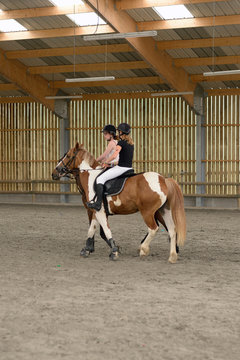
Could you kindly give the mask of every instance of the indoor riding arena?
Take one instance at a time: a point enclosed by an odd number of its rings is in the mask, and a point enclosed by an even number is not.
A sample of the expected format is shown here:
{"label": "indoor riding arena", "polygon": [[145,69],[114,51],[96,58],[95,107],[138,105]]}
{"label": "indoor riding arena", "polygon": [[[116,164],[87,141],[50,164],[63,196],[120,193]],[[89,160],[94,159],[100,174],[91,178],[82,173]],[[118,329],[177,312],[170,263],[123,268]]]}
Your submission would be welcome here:
{"label": "indoor riding arena", "polygon": [[[240,352],[239,278],[240,268],[240,0],[131,0],[0,0],[0,325],[0,360],[237,360]],[[123,169],[123,156],[130,158],[135,174],[130,174],[123,188],[103,197],[103,185],[92,185],[98,174],[106,176]],[[113,143],[113,154],[101,162],[95,161]],[[118,128],[117,136],[102,129],[107,125]],[[100,171],[115,161],[105,174]],[[134,143],[133,158],[128,149],[133,149],[131,138]],[[93,209],[100,200],[100,210]]]}

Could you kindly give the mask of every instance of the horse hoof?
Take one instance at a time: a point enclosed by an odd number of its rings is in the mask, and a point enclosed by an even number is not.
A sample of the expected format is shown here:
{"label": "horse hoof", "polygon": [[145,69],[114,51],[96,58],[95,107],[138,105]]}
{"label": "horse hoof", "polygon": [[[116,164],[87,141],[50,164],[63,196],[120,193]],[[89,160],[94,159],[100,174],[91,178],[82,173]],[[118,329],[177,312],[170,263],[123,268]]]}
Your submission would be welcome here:
{"label": "horse hoof", "polygon": [[88,250],[90,249],[83,248],[80,252],[80,256],[84,257],[85,258],[89,257],[89,255],[94,251]]}
{"label": "horse hoof", "polygon": [[109,256],[109,259],[113,261],[116,261],[119,257],[119,255],[117,251],[115,252],[111,252]]}
{"label": "horse hoof", "polygon": [[168,261],[173,264],[174,263],[178,262],[177,261],[177,254],[176,253],[172,253],[169,258]]}
{"label": "horse hoof", "polygon": [[140,255],[139,253],[140,257],[140,258],[144,258],[144,257],[149,255],[150,249],[149,248],[145,248],[141,247],[140,250]]}

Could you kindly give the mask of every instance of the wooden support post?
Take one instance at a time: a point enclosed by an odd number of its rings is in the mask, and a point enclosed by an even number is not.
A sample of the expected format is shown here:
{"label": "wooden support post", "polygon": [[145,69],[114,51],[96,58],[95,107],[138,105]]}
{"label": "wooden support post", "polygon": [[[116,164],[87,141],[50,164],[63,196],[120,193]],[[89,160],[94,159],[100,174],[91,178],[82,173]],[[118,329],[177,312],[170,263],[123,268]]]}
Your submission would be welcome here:
{"label": "wooden support post", "polygon": [[[65,152],[69,150],[70,145],[69,130],[66,130],[70,127],[69,118],[69,101],[61,100],[56,100],[55,103],[55,108],[54,110],[56,114],[60,117],[60,135],[59,139],[60,145],[60,156],[63,156]],[[68,184],[62,184],[60,187],[60,191],[64,193],[70,191],[70,185]],[[62,194],[61,196],[60,194],[60,199],[61,203],[67,203],[68,201],[68,197],[70,197],[66,194]],[[64,177],[60,179],[63,180],[69,180]]]}
{"label": "wooden support post", "polygon": [[[237,193],[239,196],[240,194],[240,185],[237,185],[237,190],[238,188]],[[240,210],[240,197],[238,197],[238,207]]]}
{"label": "wooden support post", "polygon": [[[194,109],[196,113],[197,118],[196,139],[196,182],[205,182],[205,173],[206,175],[205,162],[202,160],[205,160],[206,134],[205,136],[206,128],[204,125],[205,123],[204,100],[205,102],[204,95],[204,91],[202,87],[198,85],[195,90],[194,95]],[[205,185],[196,185],[196,193],[201,194],[205,193]],[[196,208],[204,205],[204,197],[196,197]]]}

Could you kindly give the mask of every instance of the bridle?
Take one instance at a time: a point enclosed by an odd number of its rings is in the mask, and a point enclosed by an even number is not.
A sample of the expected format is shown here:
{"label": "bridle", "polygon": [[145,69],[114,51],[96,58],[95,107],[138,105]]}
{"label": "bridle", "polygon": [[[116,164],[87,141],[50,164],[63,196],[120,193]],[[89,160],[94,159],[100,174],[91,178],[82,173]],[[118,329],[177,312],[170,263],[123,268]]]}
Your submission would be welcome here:
{"label": "bridle", "polygon": [[[63,165],[62,166],[60,172],[67,178],[76,180],[77,188],[81,195],[85,195],[85,193],[82,187],[79,174],[79,169],[78,169],[74,166],[75,164],[76,159],[77,155],[80,150],[80,149],[74,151],[74,154],[65,164],[63,159],[66,157],[67,153],[67,152],[59,159],[58,163],[62,162]],[[73,169],[69,169],[69,167],[72,163],[73,165]]]}
{"label": "bridle", "polygon": [[[66,157],[67,153],[67,152],[60,158],[59,163],[62,162],[63,166],[61,168],[61,173],[64,173],[66,177],[72,177],[69,175],[73,174],[75,167],[75,163],[77,155],[80,150],[79,149],[74,151],[74,155],[70,158],[66,164],[64,163],[63,159]],[[69,167],[73,162],[73,170],[69,169]]]}
{"label": "bridle", "polygon": [[[67,152],[59,159],[58,163],[62,162],[62,164],[63,164],[61,168],[60,173],[64,174],[64,176],[70,179],[75,179],[76,181],[77,187],[81,195],[84,195],[85,193],[82,187],[79,174],[80,172],[94,170],[100,170],[98,169],[92,169],[92,168],[80,171],[79,169],[75,167],[75,163],[77,155],[81,149],[78,149],[74,151],[74,155],[70,158],[66,164],[65,164],[63,160],[66,157],[67,153]],[[69,167],[72,163],[73,164],[73,168],[71,169],[69,169]]]}

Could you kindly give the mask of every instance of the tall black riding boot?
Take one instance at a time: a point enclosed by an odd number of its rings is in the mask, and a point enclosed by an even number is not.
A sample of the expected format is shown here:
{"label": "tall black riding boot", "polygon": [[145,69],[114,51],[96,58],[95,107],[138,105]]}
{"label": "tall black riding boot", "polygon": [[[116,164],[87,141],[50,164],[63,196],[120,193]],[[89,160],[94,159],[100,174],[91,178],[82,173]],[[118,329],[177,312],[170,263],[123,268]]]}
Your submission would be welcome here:
{"label": "tall black riding boot", "polygon": [[88,208],[92,209],[96,209],[94,210],[99,211],[101,209],[102,203],[103,193],[104,185],[102,184],[97,184],[96,187],[96,192],[97,200],[94,202],[87,202],[87,204]]}

